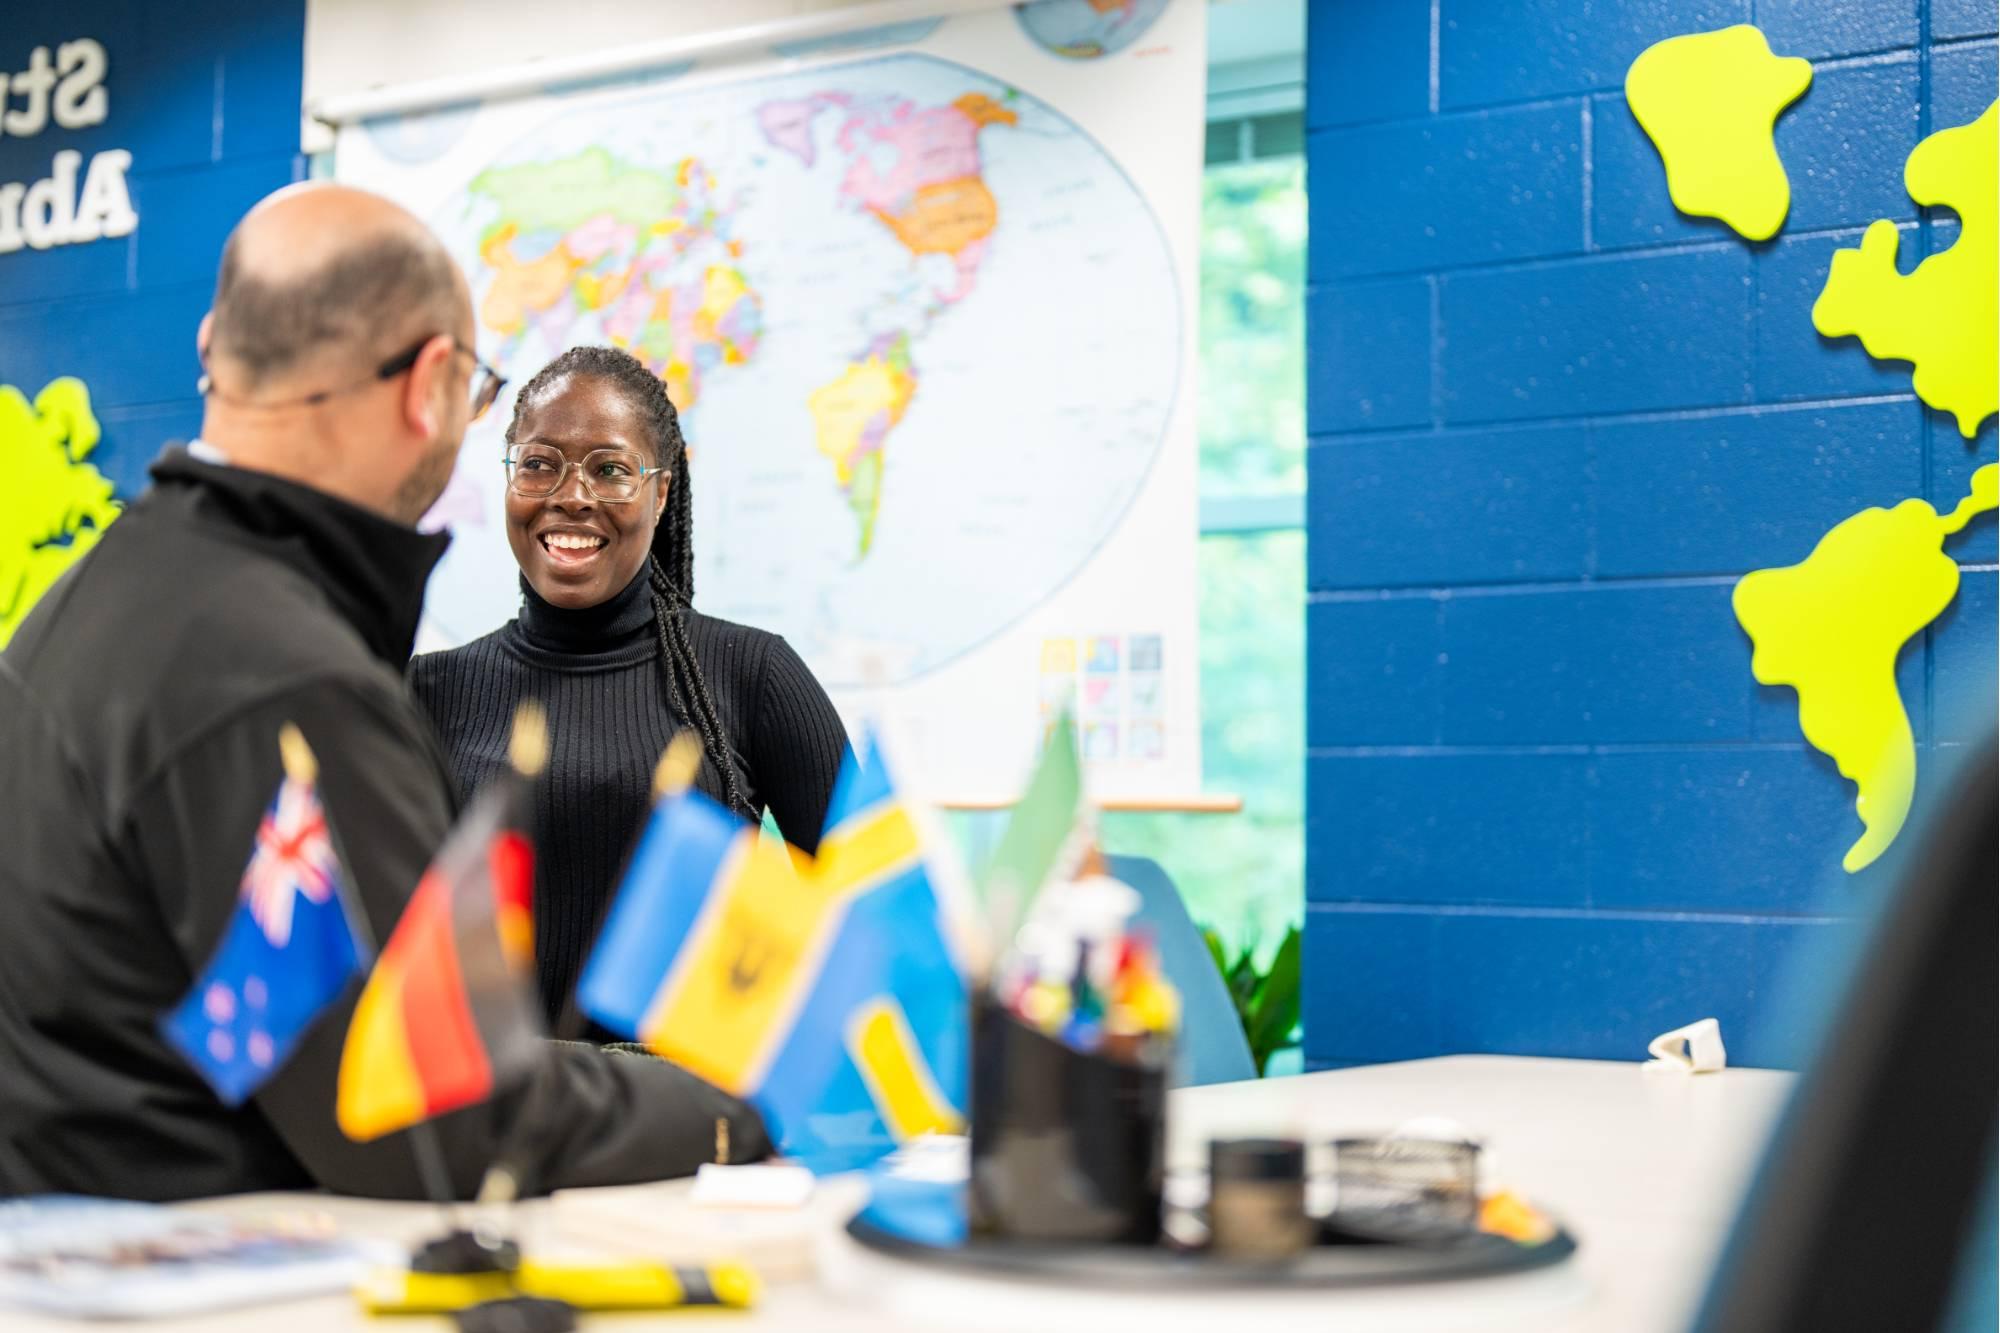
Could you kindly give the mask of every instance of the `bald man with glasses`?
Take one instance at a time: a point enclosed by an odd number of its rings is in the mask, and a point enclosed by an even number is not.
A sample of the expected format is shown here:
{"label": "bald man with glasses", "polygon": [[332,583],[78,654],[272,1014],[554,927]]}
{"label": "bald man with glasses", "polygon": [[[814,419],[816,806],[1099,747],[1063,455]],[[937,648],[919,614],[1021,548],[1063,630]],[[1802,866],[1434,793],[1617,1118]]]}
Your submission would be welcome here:
{"label": "bald man with glasses", "polygon": [[[0,659],[0,1196],[61,1191],[159,1200],[311,1186],[377,1197],[419,1197],[424,1180],[406,1134],[355,1144],[334,1123],[335,1082],[356,988],[317,1021],[281,1070],[241,1107],[226,1106],[160,1035],[158,1020],[182,998],[224,934],[259,821],[280,777],[279,728],[296,723],[319,754],[319,792],[340,832],[349,877],[374,938],[385,940],[455,815],[452,779],[403,682],[427,579],[449,540],[415,528],[449,481],[466,427],[495,401],[504,382],[474,351],[472,306],[464,276],[421,222],[384,198],[318,183],[281,190],[245,216],[225,246],[212,310],[197,332],[205,410],[201,439],[155,464],[152,485],[29,615]],[[767,1154],[770,1143],[754,1111],[666,1062],[552,1043],[533,1082],[541,1184],[549,1188],[637,1181],[688,1173],[710,1156],[721,1118],[737,1161]],[[453,1190],[468,1196],[514,1127],[524,1088],[437,1122]]]}

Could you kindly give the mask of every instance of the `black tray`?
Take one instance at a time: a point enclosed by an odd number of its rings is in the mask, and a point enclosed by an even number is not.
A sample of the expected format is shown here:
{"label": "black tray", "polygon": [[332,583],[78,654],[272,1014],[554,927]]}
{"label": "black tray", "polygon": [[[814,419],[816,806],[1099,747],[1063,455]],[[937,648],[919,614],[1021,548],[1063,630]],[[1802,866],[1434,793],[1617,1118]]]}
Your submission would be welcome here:
{"label": "black tray", "polygon": [[1276,1264],[1247,1262],[1167,1247],[978,1239],[957,1247],[935,1245],[893,1234],[862,1217],[850,1221],[847,1231],[861,1244],[898,1257],[970,1273],[1034,1278],[1097,1287],[1142,1287],[1150,1290],[1249,1287],[1330,1288],[1412,1283],[1514,1274],[1553,1265],[1571,1257],[1578,1248],[1575,1238],[1560,1226],[1549,1240],[1531,1246],[1482,1232],[1465,1232],[1419,1245],[1360,1241],[1321,1243],[1291,1260]]}

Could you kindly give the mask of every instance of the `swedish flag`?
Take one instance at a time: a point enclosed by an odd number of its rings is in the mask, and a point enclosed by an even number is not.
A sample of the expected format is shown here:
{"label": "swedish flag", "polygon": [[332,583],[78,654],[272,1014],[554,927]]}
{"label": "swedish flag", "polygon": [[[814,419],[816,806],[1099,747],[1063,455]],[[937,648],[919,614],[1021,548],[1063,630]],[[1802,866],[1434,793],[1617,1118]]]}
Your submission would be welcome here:
{"label": "swedish flag", "polygon": [[696,791],[663,797],[650,822],[578,991],[583,1011],[734,1094],[751,1098],[772,1122],[783,1151],[819,1171],[859,1167],[923,1132],[958,1130],[965,1101],[969,1036],[965,982],[945,927],[942,903],[925,865],[918,831],[874,745],[865,737],[837,781],[816,859],[767,840]]}

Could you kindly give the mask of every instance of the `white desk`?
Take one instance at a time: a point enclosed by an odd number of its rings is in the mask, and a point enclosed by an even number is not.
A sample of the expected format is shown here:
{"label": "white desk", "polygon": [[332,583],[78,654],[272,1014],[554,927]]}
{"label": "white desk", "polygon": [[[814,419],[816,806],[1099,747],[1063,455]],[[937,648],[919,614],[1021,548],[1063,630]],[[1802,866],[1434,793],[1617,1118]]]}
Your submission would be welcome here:
{"label": "white desk", "polygon": [[[1580,1239],[1581,1254],[1557,1268],[1513,1277],[1367,1291],[1150,1297],[953,1275],[900,1263],[853,1245],[839,1228],[837,1197],[822,1200],[817,1281],[773,1285],[758,1312],[728,1321],[731,1328],[828,1331],[970,1328],[1219,1333],[1251,1323],[1368,1333],[1533,1330],[1537,1333],[1659,1333],[1684,1327],[1790,1078],[1746,1069],[1693,1077],[1644,1072],[1639,1065],[1495,1057],[1450,1057],[1175,1093],[1171,1110],[1172,1160],[1194,1165],[1211,1135],[1278,1132],[1321,1137],[1386,1129],[1418,1115],[1447,1115],[1485,1138],[1497,1178],[1560,1214]],[[143,1327],[150,1329],[304,1333],[363,1327],[421,1330],[450,1327],[442,1320],[366,1321],[345,1298],[326,1298]],[[252,1196],[191,1206],[247,1212],[308,1202],[324,1207],[356,1230],[410,1241],[436,1232],[438,1215],[428,1207],[294,1196]],[[532,1228],[560,1242],[561,1219],[608,1193],[627,1208],[641,1195],[665,1213],[690,1214],[685,1182],[566,1195]],[[595,1326],[624,1330],[682,1327],[689,1314],[605,1319]],[[24,1333],[81,1327],[7,1313],[6,1328]]]}

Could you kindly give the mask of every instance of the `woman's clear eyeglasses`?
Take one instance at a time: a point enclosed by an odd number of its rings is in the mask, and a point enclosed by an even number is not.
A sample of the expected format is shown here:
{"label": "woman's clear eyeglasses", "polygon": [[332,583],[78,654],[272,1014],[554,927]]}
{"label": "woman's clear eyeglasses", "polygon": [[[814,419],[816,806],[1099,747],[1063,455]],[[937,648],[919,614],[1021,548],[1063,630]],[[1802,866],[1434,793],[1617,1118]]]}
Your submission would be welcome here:
{"label": "woman's clear eyeglasses", "polygon": [[666,470],[658,466],[645,466],[640,455],[625,450],[603,449],[592,451],[579,461],[572,461],[551,445],[512,445],[502,457],[509,474],[509,488],[513,493],[530,498],[544,498],[562,490],[572,467],[581,475],[584,492],[592,499],[604,503],[624,503],[636,499],[647,477]]}

